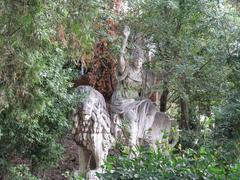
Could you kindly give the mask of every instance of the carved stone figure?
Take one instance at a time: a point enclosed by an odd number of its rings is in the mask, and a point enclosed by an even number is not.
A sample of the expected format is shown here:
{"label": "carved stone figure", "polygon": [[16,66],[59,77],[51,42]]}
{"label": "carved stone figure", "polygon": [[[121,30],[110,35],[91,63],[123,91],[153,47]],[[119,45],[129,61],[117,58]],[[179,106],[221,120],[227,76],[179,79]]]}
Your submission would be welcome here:
{"label": "carved stone figure", "polygon": [[[136,45],[135,49],[133,51],[133,55],[131,60],[127,61],[124,56],[125,56],[125,51],[127,44],[127,40],[130,33],[130,29],[126,26],[124,30],[124,35],[125,37],[124,41],[119,62],[118,85],[117,89],[113,94],[111,102],[111,109],[112,117],[115,121],[120,122],[124,124],[128,124],[128,129],[130,135],[128,143],[131,147],[140,143],[139,139],[144,139],[145,134],[151,129],[152,129],[151,137],[152,136],[150,143],[155,147],[155,143],[157,139],[162,140],[162,136],[155,136],[157,132],[159,133],[159,127],[161,130],[166,129],[170,130],[171,124],[173,124],[165,114],[158,112],[158,109],[152,101],[148,99],[149,86],[155,84],[157,77],[153,74],[143,69],[144,55],[143,51],[140,46]],[[165,120],[168,124],[164,126],[158,127],[158,130],[154,127],[156,124],[160,124]]]}
{"label": "carved stone figure", "polygon": [[79,86],[78,89],[79,93],[84,95],[85,97],[79,104],[79,106],[75,110],[73,114],[74,126],[72,133],[74,137],[75,142],[80,146],[79,153],[79,160],[80,166],[79,170],[82,175],[86,175],[87,174],[88,178],[92,179],[96,179],[95,174],[96,171],[101,171],[101,166],[106,158],[109,149],[114,143],[114,139],[110,132],[112,123],[109,117],[109,113],[107,112],[106,105],[104,98],[98,91],[89,86]]}

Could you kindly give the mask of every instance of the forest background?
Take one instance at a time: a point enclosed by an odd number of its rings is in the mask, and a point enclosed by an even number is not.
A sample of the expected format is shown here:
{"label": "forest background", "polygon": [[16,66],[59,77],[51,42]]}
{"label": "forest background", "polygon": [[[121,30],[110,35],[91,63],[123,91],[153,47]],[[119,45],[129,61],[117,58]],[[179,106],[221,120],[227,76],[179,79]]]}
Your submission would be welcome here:
{"label": "forest background", "polygon": [[[167,158],[159,153],[142,150],[139,159],[127,159],[124,154],[119,158],[113,157],[106,163],[106,171],[105,178],[119,177],[140,179],[144,177],[159,177],[164,174],[163,179],[176,177],[193,179],[198,178],[235,178],[240,176],[240,166],[239,162],[240,148],[240,59],[239,55],[240,19],[240,3],[236,0],[221,1],[193,0],[138,0],[134,1],[106,0],[60,0],[56,1],[34,0],[2,0],[0,4],[0,177],[17,178],[28,176],[37,179],[38,173],[56,165],[61,158],[64,150],[59,140],[71,131],[72,122],[69,116],[79,97],[74,92],[74,87],[80,84],[89,84],[99,90],[108,101],[116,85],[114,75],[122,41],[122,30],[125,25],[130,25],[132,34],[129,45],[129,51],[138,33],[143,37],[146,57],[151,50],[151,61],[144,66],[156,72],[165,72],[161,84],[153,88],[161,92],[159,109],[163,112],[167,112],[178,121],[181,135],[179,145],[170,153],[171,158]],[[16,164],[11,161],[13,157],[19,157],[27,160],[26,164]],[[149,159],[143,166],[138,165],[145,158]],[[120,167],[112,175],[111,170]],[[153,166],[149,166],[154,162],[159,162]]]}

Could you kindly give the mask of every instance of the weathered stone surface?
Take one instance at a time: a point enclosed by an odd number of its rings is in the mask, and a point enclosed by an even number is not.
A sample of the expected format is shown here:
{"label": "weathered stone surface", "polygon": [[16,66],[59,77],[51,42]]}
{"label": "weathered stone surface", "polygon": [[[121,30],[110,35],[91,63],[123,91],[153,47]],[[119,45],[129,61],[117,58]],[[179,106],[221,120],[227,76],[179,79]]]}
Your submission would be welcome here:
{"label": "weathered stone surface", "polygon": [[85,98],[80,102],[78,107],[74,111],[72,116],[74,123],[74,127],[72,131],[74,138],[75,142],[79,145],[79,150],[80,172],[81,174],[86,175],[93,177],[94,171],[101,171],[101,166],[106,158],[109,149],[114,143],[114,138],[110,132],[111,126],[112,124],[108,113],[106,108],[106,104],[104,99],[102,95],[97,91],[89,86],[79,86],[78,90],[80,93],[85,95]]}

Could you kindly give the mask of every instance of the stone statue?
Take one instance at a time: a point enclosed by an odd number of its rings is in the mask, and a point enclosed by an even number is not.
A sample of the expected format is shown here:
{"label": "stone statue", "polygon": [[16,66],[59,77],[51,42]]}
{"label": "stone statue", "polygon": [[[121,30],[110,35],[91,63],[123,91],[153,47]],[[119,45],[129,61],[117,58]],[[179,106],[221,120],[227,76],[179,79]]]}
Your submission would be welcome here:
{"label": "stone statue", "polygon": [[[132,146],[140,144],[140,140],[145,138],[146,133],[151,132],[148,130],[152,129],[154,131],[151,134],[152,138],[149,142],[155,147],[155,140],[161,137],[155,138],[154,134],[156,134],[154,125],[161,123],[162,119],[167,119],[168,123],[168,128],[170,128],[172,124],[177,124],[172,121],[163,113],[158,112],[157,108],[152,101],[148,99],[146,90],[150,88],[146,87],[152,82],[153,85],[156,80],[156,76],[143,69],[144,57],[143,49],[137,44],[133,51],[132,59],[128,61],[125,58],[125,51],[127,44],[128,37],[130,34],[130,29],[126,26],[124,30],[124,35],[125,37],[122,48],[119,63],[119,71],[117,79],[118,79],[118,86],[116,90],[113,94],[111,102],[111,115],[115,122],[120,122],[123,124],[128,124],[128,131],[129,135],[128,139],[128,145]],[[166,128],[161,126],[162,130]]]}
{"label": "stone statue", "polygon": [[78,86],[78,92],[86,97],[79,103],[79,104],[73,113],[72,117],[74,122],[74,127],[72,133],[74,137],[75,142],[80,146],[79,151],[79,159],[80,169],[79,167],[80,174],[85,176],[87,174],[88,179],[98,179],[95,177],[95,172],[101,172],[101,166],[108,155],[108,151],[114,143],[114,138],[111,133],[111,128],[112,124],[107,111],[106,104],[104,98],[101,93],[89,86]]}
{"label": "stone statue", "polygon": [[[72,115],[72,118],[74,122],[74,126],[72,132],[75,141],[79,146],[79,174],[87,177],[87,179],[98,179],[96,176],[96,172],[102,172],[101,166],[104,162],[108,154],[109,149],[113,146],[118,138],[122,138],[117,134],[123,131],[119,125],[122,123],[125,123],[125,119],[117,119],[124,122],[119,123],[110,118],[104,98],[101,93],[89,86],[78,86],[78,92],[82,95],[84,95],[84,97],[79,103]],[[169,133],[169,138],[164,140],[169,140],[169,144],[173,146],[176,144],[178,136],[172,134],[171,127],[176,127],[176,120],[170,120],[166,114],[159,112],[154,113],[156,110],[149,108],[145,107],[145,111],[144,106],[151,103],[146,100],[148,102],[141,101],[137,104],[139,109],[143,107],[144,113],[148,110],[152,110],[152,112],[149,112],[149,116],[155,114],[154,121],[144,122],[147,124],[145,125],[138,120],[135,120],[127,130],[131,136],[136,139],[136,143],[139,144],[142,142],[144,144],[148,144],[156,149],[156,142],[163,142],[163,131]],[[146,136],[145,136],[139,132],[139,126],[142,132],[150,131]],[[140,114],[143,112],[139,112]],[[129,125],[127,121],[127,125]]]}
{"label": "stone statue", "polygon": [[85,175],[90,179],[97,179],[96,172],[101,172],[101,166],[106,158],[110,149],[118,138],[123,138],[124,130],[129,137],[125,137],[127,145],[132,146],[139,145],[144,142],[156,149],[156,142],[163,142],[163,132],[167,132],[169,135],[166,140],[170,145],[174,146],[178,139],[178,134],[172,131],[172,127],[177,127],[176,121],[171,119],[164,113],[159,112],[158,109],[152,101],[148,97],[149,90],[156,81],[156,76],[153,74],[148,72],[143,69],[144,55],[143,50],[137,44],[133,52],[132,60],[127,61],[124,56],[128,38],[130,31],[129,27],[125,27],[124,32],[125,37],[119,62],[118,85],[115,92],[113,93],[109,110],[107,108],[105,100],[101,93],[89,86],[79,86],[78,89],[79,93],[85,95],[85,97],[74,111],[72,116],[74,123],[73,133],[75,142],[80,146],[79,156],[80,164],[80,174]]}

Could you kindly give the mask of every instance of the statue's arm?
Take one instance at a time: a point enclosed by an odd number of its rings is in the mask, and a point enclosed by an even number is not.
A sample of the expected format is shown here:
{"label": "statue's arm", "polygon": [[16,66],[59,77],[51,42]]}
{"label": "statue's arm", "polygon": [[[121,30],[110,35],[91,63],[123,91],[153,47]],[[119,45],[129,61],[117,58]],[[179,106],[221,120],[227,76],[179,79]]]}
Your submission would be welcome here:
{"label": "statue's arm", "polygon": [[119,69],[120,73],[123,73],[125,69],[126,65],[126,61],[124,57],[125,57],[126,50],[128,38],[130,34],[130,28],[127,26],[125,26],[123,33],[125,37],[123,43],[120,55],[119,64]]}

